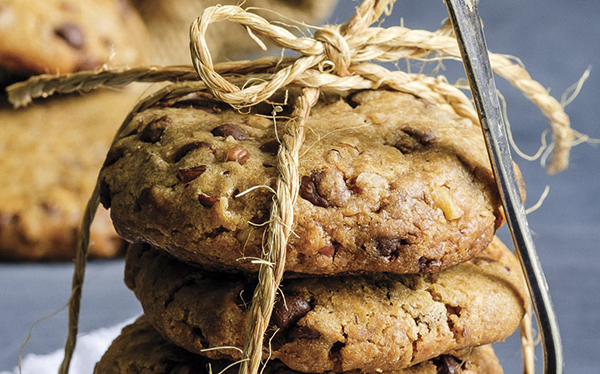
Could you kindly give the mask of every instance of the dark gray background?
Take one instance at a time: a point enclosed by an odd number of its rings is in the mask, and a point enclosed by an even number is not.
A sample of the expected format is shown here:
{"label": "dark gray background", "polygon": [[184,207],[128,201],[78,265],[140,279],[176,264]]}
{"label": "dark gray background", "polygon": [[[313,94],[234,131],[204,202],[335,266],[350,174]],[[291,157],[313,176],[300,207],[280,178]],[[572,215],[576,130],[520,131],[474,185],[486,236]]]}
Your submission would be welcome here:
{"label": "dark gray background", "polygon": [[[596,373],[600,362],[600,300],[598,289],[600,282],[600,206],[597,196],[600,192],[600,149],[596,145],[584,144],[573,148],[569,169],[556,176],[548,176],[538,162],[530,162],[514,157],[522,170],[528,186],[528,206],[537,200],[546,185],[550,185],[550,194],[541,208],[529,215],[530,224],[551,291],[563,336],[567,373]],[[587,0],[512,0],[498,1],[482,0],[480,4],[488,45],[492,51],[515,55],[523,61],[531,75],[558,97],[581,76],[586,68],[592,67],[591,75],[577,99],[567,107],[574,129],[600,139],[598,120],[600,113],[600,49],[598,45],[600,2]],[[58,309],[66,303],[70,290],[72,264],[0,264],[0,370],[12,370],[17,362],[18,350],[32,324],[38,319]],[[139,304],[122,283],[123,262],[116,260],[89,263],[85,286],[80,331],[85,332],[116,324],[140,313]],[[498,78],[498,85],[508,100],[509,117],[517,143],[525,152],[532,153],[538,148],[540,133],[549,126],[540,112],[517,91]],[[398,25],[402,16],[407,27],[434,30],[447,15],[442,1],[398,1],[392,16],[388,17],[387,25]],[[46,354],[61,348],[65,341],[67,312],[63,312],[37,326],[25,353]],[[514,336],[505,343],[495,345],[506,373],[520,373],[521,357],[517,340]],[[338,8],[330,22],[344,21],[358,3],[350,0],[340,0]],[[449,76],[462,68],[448,61]],[[504,228],[499,234],[509,242],[508,232]],[[538,349],[538,373],[541,368],[541,354]]]}

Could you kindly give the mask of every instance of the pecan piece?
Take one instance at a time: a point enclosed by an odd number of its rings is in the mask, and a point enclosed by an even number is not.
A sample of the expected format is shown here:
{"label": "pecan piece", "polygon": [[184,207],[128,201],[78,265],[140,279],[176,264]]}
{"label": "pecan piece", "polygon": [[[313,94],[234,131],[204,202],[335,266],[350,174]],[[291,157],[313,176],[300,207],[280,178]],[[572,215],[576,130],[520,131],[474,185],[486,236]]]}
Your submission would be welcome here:
{"label": "pecan piece", "polygon": [[232,147],[226,154],[224,160],[225,162],[236,161],[241,165],[244,165],[246,162],[250,157],[250,153],[246,150],[242,148],[238,147]]}
{"label": "pecan piece", "polygon": [[185,183],[191,182],[197,178],[201,175],[207,170],[207,166],[205,165],[201,165],[197,166],[186,168],[179,169],[177,172],[177,178],[181,181]]}
{"label": "pecan piece", "polygon": [[206,195],[202,193],[198,193],[198,199],[199,201],[204,207],[209,208],[211,207],[219,201],[219,198]]}
{"label": "pecan piece", "polygon": [[273,323],[280,328],[285,329],[292,326],[313,309],[313,299],[298,295],[289,295],[284,298],[286,299],[280,298],[275,304],[272,319]]}

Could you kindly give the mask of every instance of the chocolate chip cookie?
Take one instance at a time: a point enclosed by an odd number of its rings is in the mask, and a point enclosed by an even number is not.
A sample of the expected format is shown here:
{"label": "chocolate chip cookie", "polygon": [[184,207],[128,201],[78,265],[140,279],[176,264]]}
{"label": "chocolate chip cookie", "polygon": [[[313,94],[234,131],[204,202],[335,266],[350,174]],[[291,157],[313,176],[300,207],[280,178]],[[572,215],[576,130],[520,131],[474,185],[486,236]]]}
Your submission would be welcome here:
{"label": "chocolate chip cookie", "polygon": [[138,65],[145,62],[144,52],[147,48],[148,38],[146,27],[135,9],[131,7],[128,0],[27,0],[0,0],[0,68],[16,74],[67,73],[82,70],[92,70],[105,64],[113,66]]}
{"label": "chocolate chip cookie", "polygon": [[[504,340],[517,328],[527,305],[526,291],[518,259],[496,238],[489,247],[470,261],[434,274],[408,275],[381,273],[358,276],[300,278],[284,280],[281,287],[284,297],[280,295],[276,303],[265,341],[264,356],[279,360],[291,369],[306,372],[394,370],[411,366],[444,354],[453,354],[463,349]],[[207,348],[243,346],[248,310],[254,287],[253,278],[247,279],[241,274],[212,273],[186,264],[151,246],[134,244],[129,248],[126,259],[125,281],[140,301],[147,319],[163,337],[186,350],[215,359],[239,359],[239,351],[228,348],[203,351]]]}
{"label": "chocolate chip cookie", "polygon": [[[400,273],[435,272],[469,259],[489,244],[501,219],[500,206],[480,128],[451,112],[404,93],[380,90],[353,92],[346,95],[326,94],[311,112],[299,164],[301,178],[300,195],[295,204],[294,234],[288,246],[286,268],[289,272],[319,274],[377,271]],[[248,113],[241,113],[201,92],[175,101],[161,103],[135,116],[121,138],[110,151],[101,174],[102,202],[109,209],[117,232],[130,242],[146,242],[170,252],[181,259],[202,264],[249,270],[258,269],[250,260],[260,256],[272,198],[272,188],[277,177],[276,158],[278,143],[274,128],[284,128],[291,105],[260,105]],[[273,110],[279,113],[274,127]],[[293,102],[293,92],[287,102]]]}
{"label": "chocolate chip cookie", "polygon": [[[151,37],[151,45],[150,58],[152,63],[166,65],[191,64],[189,48],[190,37],[189,30],[191,24],[197,17],[201,17],[204,10],[210,6],[221,5],[237,5],[241,2],[237,0],[180,0],[175,2],[168,0],[132,0],[132,4],[139,12],[147,26]],[[270,21],[279,21],[289,25],[289,18],[294,18],[294,23],[317,24],[327,19],[333,10],[336,0],[247,0],[242,3],[243,8],[253,8],[253,12]],[[253,41],[244,27],[232,22],[220,22],[210,25],[208,30],[207,39],[213,61],[218,62],[236,60],[248,54],[262,52],[258,44]],[[292,27],[291,32],[297,31]]]}
{"label": "chocolate chip cookie", "polygon": [[[109,348],[95,367],[94,374],[173,374],[210,373],[209,366],[213,373],[234,374],[239,370],[235,365],[222,372],[232,362],[223,360],[210,360],[204,357],[190,353],[164,340],[142,316],[134,323],[125,327]],[[377,373],[386,374],[501,374],[502,370],[492,348],[488,346],[481,346],[459,355],[443,355],[412,367],[404,369],[380,371]],[[264,370],[264,374],[301,374],[286,367],[278,361],[269,361]],[[350,371],[346,374],[359,374],[359,371]]]}
{"label": "chocolate chip cookie", "polygon": [[[97,177],[115,132],[138,98],[139,90],[132,88],[121,92],[103,91],[83,96],[76,95],[47,100],[27,108],[16,110],[6,106],[0,109],[2,133],[0,137],[0,174],[4,177],[0,187],[0,259],[17,261],[56,260],[70,260],[74,258],[78,232],[85,207],[94,187]],[[108,213],[104,208],[100,208],[92,226],[90,256],[95,257],[112,257],[123,253],[124,243],[114,230]]]}

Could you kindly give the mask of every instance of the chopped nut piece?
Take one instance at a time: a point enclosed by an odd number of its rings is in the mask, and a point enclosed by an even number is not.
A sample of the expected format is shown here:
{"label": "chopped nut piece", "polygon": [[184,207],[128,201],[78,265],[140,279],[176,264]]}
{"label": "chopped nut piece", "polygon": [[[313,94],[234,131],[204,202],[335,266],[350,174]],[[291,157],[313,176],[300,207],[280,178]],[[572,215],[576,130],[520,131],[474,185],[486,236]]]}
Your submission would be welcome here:
{"label": "chopped nut piece", "polygon": [[201,175],[207,170],[207,166],[205,165],[201,165],[189,168],[179,169],[177,173],[177,178],[181,181],[185,183],[191,182],[197,178]]}
{"label": "chopped nut piece", "polygon": [[233,147],[233,148],[229,150],[225,156],[224,162],[237,161],[240,165],[244,165],[246,162],[250,157],[250,153],[246,150],[242,148],[238,147]]}

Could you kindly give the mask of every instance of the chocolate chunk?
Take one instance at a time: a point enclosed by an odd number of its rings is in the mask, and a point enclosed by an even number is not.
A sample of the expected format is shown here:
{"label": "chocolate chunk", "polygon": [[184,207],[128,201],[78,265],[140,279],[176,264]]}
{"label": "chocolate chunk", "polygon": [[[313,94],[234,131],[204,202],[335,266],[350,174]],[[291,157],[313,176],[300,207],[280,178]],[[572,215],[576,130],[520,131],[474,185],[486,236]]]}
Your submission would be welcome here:
{"label": "chocolate chunk", "polygon": [[204,207],[209,208],[219,201],[220,200],[216,197],[212,197],[201,193],[198,194],[198,199],[199,201]]}
{"label": "chocolate chunk", "polygon": [[119,159],[124,156],[124,148],[120,148],[116,147],[118,148],[112,148],[108,151],[107,155],[103,164],[103,167],[107,167],[113,164]]}
{"label": "chocolate chunk", "polygon": [[324,197],[320,195],[317,187],[323,177],[322,172],[313,171],[310,176],[302,176],[301,181],[300,191],[299,193],[301,197],[310,202],[316,206],[325,207],[329,207],[329,203]]}
{"label": "chocolate chunk", "polygon": [[56,35],[62,39],[68,44],[74,48],[79,49],[83,48],[85,41],[84,33],[78,25],[69,22],[61,25],[54,30],[55,35]]}
{"label": "chocolate chunk", "polygon": [[144,142],[151,143],[155,143],[160,141],[165,129],[169,125],[171,121],[168,116],[163,116],[154,120],[147,125],[143,130],[140,135],[140,140]]}
{"label": "chocolate chunk", "polygon": [[375,248],[380,256],[385,258],[390,261],[394,260],[399,256],[401,249],[409,244],[405,239],[397,238],[378,237],[380,238],[376,238],[374,242]]}
{"label": "chocolate chunk", "polygon": [[449,355],[442,355],[432,360],[437,369],[435,374],[456,374],[460,373],[461,366],[460,363],[456,357]]}
{"label": "chocolate chunk", "polygon": [[242,148],[238,147],[232,147],[226,154],[224,160],[225,162],[236,161],[241,165],[244,165],[246,162],[250,157],[250,153],[246,150]]}
{"label": "chocolate chunk", "polygon": [[173,162],[177,162],[187,155],[191,152],[197,149],[208,149],[212,152],[214,152],[214,146],[209,143],[201,141],[194,141],[189,143],[188,143],[181,147],[172,157]]}
{"label": "chocolate chunk", "polygon": [[306,297],[298,295],[288,295],[284,298],[279,298],[274,307],[272,321],[280,328],[285,329],[292,326],[300,319],[313,309],[312,300]]}
{"label": "chocolate chunk", "polygon": [[197,178],[201,175],[207,170],[207,166],[205,165],[198,165],[200,166],[191,167],[187,168],[179,169],[177,173],[177,178],[181,181],[185,183],[191,182]]}
{"label": "chocolate chunk", "polygon": [[248,139],[248,135],[240,125],[234,124],[224,124],[215,128],[210,132],[215,136],[221,136],[226,137],[231,136],[237,140],[243,140]]}
{"label": "chocolate chunk", "polygon": [[321,337],[321,333],[317,330],[313,328],[306,326],[295,326],[288,332],[287,337],[290,339],[317,339]]}
{"label": "chocolate chunk", "polygon": [[277,140],[273,140],[268,142],[267,142],[260,146],[260,150],[265,153],[272,154],[270,155],[276,156],[278,152],[280,144]]}

